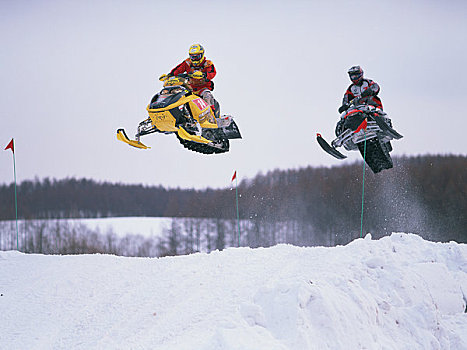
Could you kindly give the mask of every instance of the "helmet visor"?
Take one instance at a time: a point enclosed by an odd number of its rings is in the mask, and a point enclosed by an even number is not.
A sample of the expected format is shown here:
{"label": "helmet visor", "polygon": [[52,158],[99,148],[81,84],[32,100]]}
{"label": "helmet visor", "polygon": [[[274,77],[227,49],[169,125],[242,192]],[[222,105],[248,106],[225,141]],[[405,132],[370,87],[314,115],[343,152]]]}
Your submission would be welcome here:
{"label": "helmet visor", "polygon": [[361,73],[350,73],[349,76],[350,78],[353,82],[358,81],[363,77],[363,74]]}
{"label": "helmet visor", "polygon": [[201,60],[203,55],[202,53],[197,53],[199,54],[190,54],[190,59],[193,61],[199,61]]}

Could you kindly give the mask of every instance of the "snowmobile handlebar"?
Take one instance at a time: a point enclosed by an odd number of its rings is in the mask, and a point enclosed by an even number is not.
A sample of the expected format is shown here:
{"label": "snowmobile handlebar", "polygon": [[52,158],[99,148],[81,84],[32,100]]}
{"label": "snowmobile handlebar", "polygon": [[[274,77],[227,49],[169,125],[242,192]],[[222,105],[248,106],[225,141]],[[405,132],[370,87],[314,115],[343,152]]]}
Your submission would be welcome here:
{"label": "snowmobile handlebar", "polygon": [[368,104],[369,100],[370,100],[371,96],[367,96],[365,97],[356,97],[349,102],[348,105],[349,106],[355,106],[363,104]]}
{"label": "snowmobile handlebar", "polygon": [[[194,76],[194,74],[192,73],[190,74],[186,73],[176,74],[175,76],[184,79],[189,80],[190,78],[199,79],[201,78],[201,76],[199,77]],[[159,77],[159,78],[160,81],[164,81],[168,80],[171,76],[174,76],[175,75],[170,75],[170,73],[168,74],[164,74]]]}
{"label": "snowmobile handlebar", "polygon": [[[160,81],[164,81],[168,80],[171,76],[175,76],[174,75],[166,74],[162,74],[159,78]],[[180,74],[176,75],[176,77],[187,79],[189,78],[189,75],[185,73]]]}
{"label": "snowmobile handlebar", "polygon": [[368,105],[369,99],[370,101],[371,96],[367,96],[365,97],[356,97],[347,103],[341,104],[343,105],[339,107],[338,112],[341,113],[345,112],[346,111],[351,107],[355,107],[359,105]]}

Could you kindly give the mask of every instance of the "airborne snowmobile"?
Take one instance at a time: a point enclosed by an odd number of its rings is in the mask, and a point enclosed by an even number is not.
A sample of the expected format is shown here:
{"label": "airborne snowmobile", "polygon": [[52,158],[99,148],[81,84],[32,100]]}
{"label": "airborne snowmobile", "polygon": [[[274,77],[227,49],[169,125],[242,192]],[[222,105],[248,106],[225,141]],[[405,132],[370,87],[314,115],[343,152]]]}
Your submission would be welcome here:
{"label": "airborne snowmobile", "polygon": [[363,98],[356,98],[350,102],[347,110],[341,117],[343,120],[342,128],[336,131],[337,137],[329,144],[318,132],[317,137],[317,141],[324,151],[338,159],[344,159],[347,157],[336,149],[342,146],[348,151],[359,150],[366,163],[375,174],[385,169],[389,169],[393,167],[393,163],[389,153],[393,150],[390,141],[394,139],[399,139],[404,137],[392,128],[392,124],[390,119],[385,112],[369,103],[369,98],[365,97]]}
{"label": "airborne snowmobile", "polygon": [[[210,106],[200,97],[194,94],[188,82],[188,77],[185,73],[165,79],[163,89],[153,97],[147,107],[149,117],[141,122],[138,126],[134,140],[129,139],[124,129],[117,129],[117,139],[137,148],[144,149],[150,148],[140,141],[141,136],[153,133],[175,134],[182,145],[189,150],[205,154],[222,153],[229,151],[229,139],[241,138],[240,132],[231,115],[215,116]],[[217,101],[215,110],[219,111]]]}

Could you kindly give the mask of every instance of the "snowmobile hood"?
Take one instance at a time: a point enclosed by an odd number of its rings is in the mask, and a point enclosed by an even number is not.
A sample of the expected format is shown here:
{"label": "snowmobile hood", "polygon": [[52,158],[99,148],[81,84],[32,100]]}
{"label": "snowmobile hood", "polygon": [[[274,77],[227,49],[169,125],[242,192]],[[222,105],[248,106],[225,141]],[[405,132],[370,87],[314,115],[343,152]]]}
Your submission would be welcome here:
{"label": "snowmobile hood", "polygon": [[[149,109],[155,109],[166,108],[173,104],[177,102],[183,97],[185,96],[185,92],[181,92],[174,95],[170,95],[166,96],[162,95],[159,93],[154,96],[149,106]],[[163,97],[163,99],[160,98]]]}

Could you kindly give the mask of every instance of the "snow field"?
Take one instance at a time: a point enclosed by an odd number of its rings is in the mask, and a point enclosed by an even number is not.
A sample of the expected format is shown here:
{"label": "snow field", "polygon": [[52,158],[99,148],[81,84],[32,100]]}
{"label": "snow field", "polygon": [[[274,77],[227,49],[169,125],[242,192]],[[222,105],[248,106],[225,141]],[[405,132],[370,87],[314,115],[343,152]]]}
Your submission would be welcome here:
{"label": "snow field", "polygon": [[280,245],[269,248],[231,248],[221,251],[166,258],[128,258],[105,255],[57,256],[29,255],[11,251],[0,253],[0,349],[203,349],[247,350],[322,349],[467,349],[467,245],[454,243],[436,243],[425,241],[416,235],[396,233],[378,240],[372,240],[370,234],[347,245],[332,248]]}

